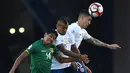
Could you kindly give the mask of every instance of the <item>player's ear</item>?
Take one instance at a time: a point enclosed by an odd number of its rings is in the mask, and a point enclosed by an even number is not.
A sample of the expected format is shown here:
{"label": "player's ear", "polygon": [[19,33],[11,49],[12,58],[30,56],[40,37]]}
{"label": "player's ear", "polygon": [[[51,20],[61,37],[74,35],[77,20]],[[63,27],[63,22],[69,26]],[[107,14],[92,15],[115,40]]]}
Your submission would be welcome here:
{"label": "player's ear", "polygon": [[80,20],[83,20],[84,16],[80,16]]}
{"label": "player's ear", "polygon": [[47,34],[46,32],[44,35],[44,38]]}

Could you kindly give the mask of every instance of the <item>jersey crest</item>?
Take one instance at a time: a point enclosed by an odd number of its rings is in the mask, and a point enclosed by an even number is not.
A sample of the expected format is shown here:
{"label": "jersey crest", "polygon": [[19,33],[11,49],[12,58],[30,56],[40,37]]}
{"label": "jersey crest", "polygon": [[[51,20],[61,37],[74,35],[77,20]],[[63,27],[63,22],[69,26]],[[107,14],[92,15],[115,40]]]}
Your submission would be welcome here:
{"label": "jersey crest", "polygon": [[54,53],[54,49],[52,48],[50,48],[51,53]]}

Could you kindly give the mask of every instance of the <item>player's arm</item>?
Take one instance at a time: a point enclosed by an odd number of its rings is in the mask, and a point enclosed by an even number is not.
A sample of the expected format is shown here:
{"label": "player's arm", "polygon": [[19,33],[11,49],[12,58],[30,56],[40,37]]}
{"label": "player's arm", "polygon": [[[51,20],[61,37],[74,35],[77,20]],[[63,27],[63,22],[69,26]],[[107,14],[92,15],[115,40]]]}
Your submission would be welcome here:
{"label": "player's arm", "polygon": [[92,44],[100,47],[104,47],[112,49],[116,49],[121,48],[119,45],[115,44],[108,44],[101,41],[95,38],[91,37],[91,38],[85,40],[88,42]]}
{"label": "player's arm", "polygon": [[24,51],[16,60],[12,68],[9,73],[14,73],[16,69],[19,65],[28,55],[26,51]]}
{"label": "player's arm", "polygon": [[79,58],[81,57],[81,54],[77,54],[71,51],[69,51],[65,49],[63,44],[60,44],[56,46],[58,50],[59,49],[63,54],[70,56],[70,57]]}
{"label": "player's arm", "polygon": [[54,56],[60,63],[64,63],[71,62],[78,60],[79,59],[73,58],[67,58],[63,57],[59,54],[55,54]]}
{"label": "player's arm", "polygon": [[88,60],[87,57],[87,55],[85,55],[77,54],[71,51],[66,50],[63,45],[64,44],[60,44],[56,46],[57,48],[58,49],[64,54],[71,57],[76,58],[83,60]]}
{"label": "player's arm", "polygon": [[95,38],[91,37],[91,38],[85,40],[88,42],[94,45],[101,47],[107,47],[109,45]]}
{"label": "player's arm", "polygon": [[[81,54],[80,50],[77,48],[75,44],[71,46],[71,50],[76,53]],[[75,62],[71,62],[72,65],[75,70],[79,69],[78,68],[77,64]],[[89,62],[89,58],[88,60],[84,61],[85,62],[81,61],[84,67],[86,67],[84,63],[84,62],[87,63]]]}
{"label": "player's arm", "polygon": [[91,35],[90,36],[86,30],[83,30],[83,34],[84,32],[83,38],[88,42],[92,44],[100,47],[104,47],[112,49],[116,49],[121,48],[119,45],[115,44],[108,44],[101,41],[95,38],[94,39]]}
{"label": "player's arm", "polygon": [[79,54],[81,54],[79,49],[77,48],[75,44],[74,44],[71,46],[71,50],[76,53]]}
{"label": "player's arm", "polygon": [[[81,54],[80,50],[77,48],[75,44],[74,43],[71,47],[72,52],[79,54]],[[85,60],[87,61],[83,61],[86,63],[88,63],[89,60]],[[84,64],[82,60],[83,66]]]}
{"label": "player's arm", "polygon": [[91,68],[88,68],[86,65],[85,67],[88,73],[92,73],[93,72],[89,69]]}

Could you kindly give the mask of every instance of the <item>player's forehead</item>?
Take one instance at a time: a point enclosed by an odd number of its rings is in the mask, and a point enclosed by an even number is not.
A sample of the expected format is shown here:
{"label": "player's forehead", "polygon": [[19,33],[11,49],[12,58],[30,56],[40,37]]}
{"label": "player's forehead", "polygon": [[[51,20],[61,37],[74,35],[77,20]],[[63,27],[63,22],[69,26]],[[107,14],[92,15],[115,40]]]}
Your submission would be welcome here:
{"label": "player's forehead", "polygon": [[92,17],[90,16],[85,16],[86,19],[91,20],[92,20]]}
{"label": "player's forehead", "polygon": [[57,22],[57,26],[60,27],[68,27],[68,23],[66,24],[62,22]]}
{"label": "player's forehead", "polygon": [[57,27],[66,28],[69,26],[66,24],[58,24]]}
{"label": "player's forehead", "polygon": [[53,37],[57,36],[53,33],[49,33],[48,36]]}

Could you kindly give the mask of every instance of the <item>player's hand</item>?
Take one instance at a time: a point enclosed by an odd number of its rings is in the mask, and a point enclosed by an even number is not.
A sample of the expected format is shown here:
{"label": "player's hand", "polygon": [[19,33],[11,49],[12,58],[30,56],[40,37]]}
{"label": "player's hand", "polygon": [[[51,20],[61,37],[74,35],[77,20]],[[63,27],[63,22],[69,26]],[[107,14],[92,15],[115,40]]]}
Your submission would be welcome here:
{"label": "player's hand", "polygon": [[111,44],[107,46],[108,48],[113,49],[120,49],[121,47],[117,44]]}
{"label": "player's hand", "polygon": [[76,62],[71,62],[72,65],[75,71],[77,71],[78,70],[78,66],[77,66]]}
{"label": "player's hand", "polygon": [[89,60],[84,60],[84,63],[87,64],[91,61],[88,59]]}
{"label": "player's hand", "polygon": [[14,71],[10,71],[9,73],[14,73]]}
{"label": "player's hand", "polygon": [[10,70],[10,72],[8,73],[15,73],[15,71],[14,70]]}
{"label": "player's hand", "polygon": [[86,54],[82,54],[84,55],[81,55],[80,60],[86,62],[89,60],[87,55]]}
{"label": "player's hand", "polygon": [[86,66],[85,67],[88,72],[88,73],[92,73],[91,69]]}

